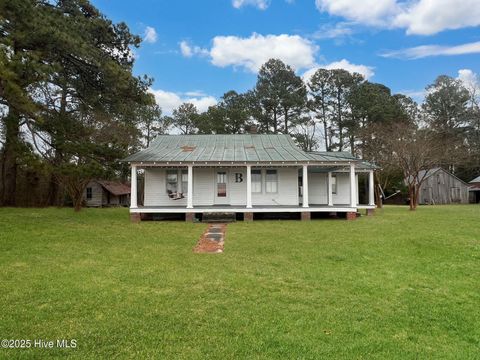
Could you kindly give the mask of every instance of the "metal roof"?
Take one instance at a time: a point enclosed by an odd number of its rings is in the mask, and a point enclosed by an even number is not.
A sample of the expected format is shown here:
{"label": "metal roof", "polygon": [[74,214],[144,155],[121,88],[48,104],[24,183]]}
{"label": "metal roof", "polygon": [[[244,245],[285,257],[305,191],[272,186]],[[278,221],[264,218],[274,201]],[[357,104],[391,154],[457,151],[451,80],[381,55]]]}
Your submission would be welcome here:
{"label": "metal roof", "polygon": [[124,195],[132,193],[131,192],[130,185],[129,185],[114,181],[100,180],[96,180],[96,182],[102,186],[105,190],[116,196]]}
{"label": "metal roof", "polygon": [[133,162],[259,162],[346,162],[359,160],[348,153],[340,152],[316,152],[308,153],[301,150],[289,135],[280,134],[276,135],[252,134],[241,134],[236,135],[159,135],[148,148],[127,157],[124,161]]}
{"label": "metal roof", "polygon": [[475,178],[468,183],[480,183],[480,176],[479,176]]}

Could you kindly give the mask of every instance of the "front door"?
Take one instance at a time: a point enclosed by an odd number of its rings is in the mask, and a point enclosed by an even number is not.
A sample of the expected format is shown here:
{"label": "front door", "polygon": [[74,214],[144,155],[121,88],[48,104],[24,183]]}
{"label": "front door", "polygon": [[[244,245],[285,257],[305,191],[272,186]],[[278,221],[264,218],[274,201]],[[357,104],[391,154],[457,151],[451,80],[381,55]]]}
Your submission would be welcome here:
{"label": "front door", "polygon": [[217,170],[215,173],[215,205],[225,205],[229,204],[229,195],[228,174],[228,170]]}

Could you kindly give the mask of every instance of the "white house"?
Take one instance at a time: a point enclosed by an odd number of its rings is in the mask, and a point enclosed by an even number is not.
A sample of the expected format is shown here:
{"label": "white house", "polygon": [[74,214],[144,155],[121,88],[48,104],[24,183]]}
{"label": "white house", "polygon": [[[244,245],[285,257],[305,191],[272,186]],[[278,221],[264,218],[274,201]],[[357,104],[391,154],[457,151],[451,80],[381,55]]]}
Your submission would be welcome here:
{"label": "white house", "polygon": [[[252,220],[255,213],[301,213],[301,218],[307,221],[314,212],[345,213],[347,219],[355,219],[358,209],[365,209],[372,214],[375,207],[373,173],[375,167],[346,153],[336,152],[305,152],[298,148],[289,135],[163,135],[156,138],[148,148],[130,156],[126,160],[131,166],[131,219],[138,222],[143,214],[166,214],[179,213],[184,214],[187,221],[206,213],[227,213],[240,215],[245,220]],[[369,178],[368,204],[358,204],[358,174],[364,174]],[[140,169],[144,171],[144,194],[143,205],[139,206],[137,200],[137,173]]]}

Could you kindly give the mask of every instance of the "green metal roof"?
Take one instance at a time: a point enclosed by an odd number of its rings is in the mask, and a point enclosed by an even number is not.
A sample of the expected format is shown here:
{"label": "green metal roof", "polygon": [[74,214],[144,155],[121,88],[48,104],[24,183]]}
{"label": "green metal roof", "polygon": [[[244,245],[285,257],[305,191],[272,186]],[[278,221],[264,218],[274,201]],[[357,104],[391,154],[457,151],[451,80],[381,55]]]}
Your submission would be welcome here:
{"label": "green metal roof", "polygon": [[359,160],[347,153],[322,152],[308,153],[298,148],[291,137],[286,135],[241,134],[243,135],[159,135],[148,148],[127,157],[124,161],[133,162],[298,162],[316,161],[321,162],[346,162]]}

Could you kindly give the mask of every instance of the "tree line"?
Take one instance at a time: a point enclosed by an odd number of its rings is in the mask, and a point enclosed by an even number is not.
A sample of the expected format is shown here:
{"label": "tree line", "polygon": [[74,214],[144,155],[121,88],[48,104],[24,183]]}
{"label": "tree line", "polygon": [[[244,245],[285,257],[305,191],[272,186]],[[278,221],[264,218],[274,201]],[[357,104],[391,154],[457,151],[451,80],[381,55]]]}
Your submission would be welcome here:
{"label": "tree line", "polygon": [[[406,182],[412,209],[416,207],[421,171],[434,166],[443,166],[465,180],[469,180],[480,171],[480,117],[478,89],[449,76],[440,76],[427,88],[424,103],[418,104],[405,95],[393,94],[386,85],[370,82],[359,74],[340,69],[318,69],[310,78],[302,78],[288,65],[277,59],[270,59],[260,68],[255,86],[244,93],[226,91],[217,104],[200,113],[192,103],[183,104],[165,116],[148,90],[153,80],[146,76],[138,77],[131,74],[134,62],[133,50],[140,45],[141,39],[132,33],[124,23],[114,24],[86,0],[45,1],[35,0],[12,0],[0,3],[0,124],[1,128],[0,159],[0,204],[4,206],[33,205],[61,205],[66,193],[77,211],[81,208],[82,194],[88,182],[95,178],[127,178],[128,167],[119,160],[149,144],[157,134],[179,133],[186,134],[242,134],[255,127],[258,133],[271,134],[282,133],[291,135],[303,150],[345,151],[378,164],[382,170],[376,172],[377,196],[380,200],[380,189],[399,188]],[[43,181],[42,191],[36,194],[31,193],[40,177]],[[32,203],[25,200],[31,197],[39,198]]]}
{"label": "tree line", "polygon": [[209,107],[207,111],[199,113],[193,104],[185,103],[174,110],[172,116],[164,116],[160,122],[164,124],[162,131],[168,129],[185,134],[244,134],[253,124],[260,133],[283,133],[292,135],[303,150],[346,151],[378,165],[382,169],[376,172],[377,203],[381,203],[380,189],[404,189],[408,194],[411,210],[415,209],[418,202],[419,190],[425,179],[424,171],[440,165],[467,182],[480,173],[480,95],[477,83],[469,87],[461,80],[442,75],[425,88],[425,100],[419,105],[410,97],[400,94],[393,94],[387,86],[369,81],[359,74],[340,69],[319,69],[309,78],[303,79],[288,65],[277,59],[271,59],[260,68],[255,88],[242,94],[232,91],[225,93],[217,105]]}

